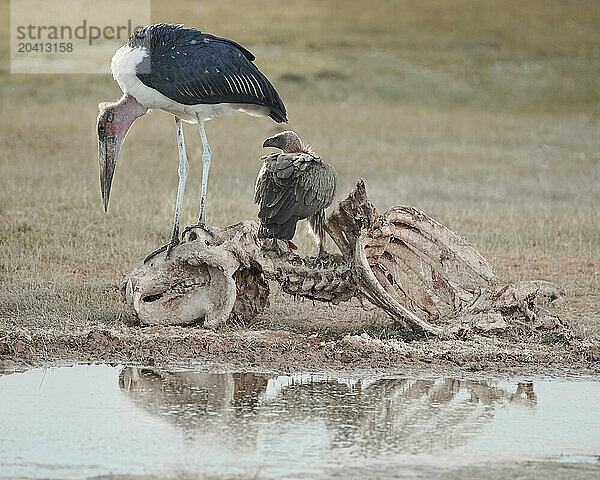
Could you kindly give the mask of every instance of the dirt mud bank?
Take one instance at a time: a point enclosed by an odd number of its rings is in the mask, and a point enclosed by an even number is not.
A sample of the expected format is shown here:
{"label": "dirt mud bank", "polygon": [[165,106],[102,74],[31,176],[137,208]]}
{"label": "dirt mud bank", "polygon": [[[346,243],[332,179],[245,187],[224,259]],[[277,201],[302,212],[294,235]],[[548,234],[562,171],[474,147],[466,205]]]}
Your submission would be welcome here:
{"label": "dirt mud bank", "polygon": [[431,340],[407,342],[395,339],[378,339],[365,334],[334,337],[316,334],[309,335],[287,331],[257,330],[212,331],[198,328],[168,327],[144,328],[131,327],[111,328],[96,327],[69,331],[41,329],[0,330],[0,370],[8,371],[36,366],[84,362],[135,363],[149,365],[184,364],[188,363],[209,365],[213,368],[271,370],[285,372],[362,369],[374,369],[407,368],[417,366],[433,366],[475,372],[566,375],[571,374],[600,375],[600,344],[572,340],[551,343],[537,342],[517,342],[487,337],[477,337],[466,340]]}

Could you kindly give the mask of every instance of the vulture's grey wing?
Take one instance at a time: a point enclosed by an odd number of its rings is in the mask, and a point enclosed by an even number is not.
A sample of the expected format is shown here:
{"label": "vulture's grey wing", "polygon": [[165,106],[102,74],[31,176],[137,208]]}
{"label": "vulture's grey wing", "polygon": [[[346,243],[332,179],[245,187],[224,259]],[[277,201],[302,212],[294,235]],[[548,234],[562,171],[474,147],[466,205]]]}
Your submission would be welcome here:
{"label": "vulture's grey wing", "polygon": [[266,175],[268,172],[266,160],[267,160],[267,157],[263,157],[260,159],[264,161],[258,174],[255,186],[254,203],[259,204],[264,194],[264,190],[266,182],[268,182],[268,178]]}
{"label": "vulture's grey wing", "polygon": [[337,173],[333,166],[324,162],[319,162],[305,175],[301,176],[302,188],[306,192],[304,200],[307,205],[313,205],[318,207],[324,209],[330,206],[336,193],[338,180]]}
{"label": "vulture's grey wing", "polygon": [[260,206],[258,215],[261,221],[262,236],[291,239],[295,231],[295,225],[298,220],[307,218],[322,210],[331,204],[337,185],[337,174],[331,165],[326,164],[318,157],[305,153],[295,153],[291,154],[276,154],[265,157],[264,163],[258,178],[255,193],[255,200]]}
{"label": "vulture's grey wing", "polygon": [[156,90],[172,100],[187,105],[227,103],[260,105],[269,108],[271,118],[278,122],[287,122],[285,106],[273,86],[254,64],[255,56],[242,46],[231,40],[203,33],[197,30],[169,24],[159,24],[148,26],[136,31],[129,39],[128,45],[133,48],[142,47],[149,53],[137,67],[137,77],[147,86]]}

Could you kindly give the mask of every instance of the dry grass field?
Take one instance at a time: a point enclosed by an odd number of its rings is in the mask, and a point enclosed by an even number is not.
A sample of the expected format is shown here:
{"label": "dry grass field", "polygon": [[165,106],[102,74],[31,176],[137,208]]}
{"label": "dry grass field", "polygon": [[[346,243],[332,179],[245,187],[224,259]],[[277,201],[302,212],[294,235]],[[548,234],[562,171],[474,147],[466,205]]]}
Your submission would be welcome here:
{"label": "dry grass field", "polygon": [[[237,40],[255,53],[259,67],[275,84],[288,108],[290,126],[338,169],[341,200],[359,177],[365,177],[371,198],[381,211],[395,204],[412,204],[467,238],[490,261],[503,280],[548,279],[564,288],[576,336],[600,341],[600,5],[593,0],[381,1],[366,9],[364,1],[203,1],[153,2],[153,21],[179,22]],[[121,91],[109,75],[10,75],[6,23],[0,36],[0,95],[0,327],[73,328],[98,324],[117,325],[130,319],[115,286],[132,264],[169,238],[177,181],[177,153],[173,117],[157,111],[135,122],[120,155],[108,215],[103,212],[99,188],[95,123],[98,102],[119,98]],[[272,121],[237,115],[207,123],[213,154],[208,199],[208,223],[224,226],[257,215],[252,196],[263,139],[276,131]],[[315,327],[315,311],[282,303],[271,308],[263,323],[298,330],[313,316],[311,327],[325,329],[330,319],[345,319],[343,307],[317,308],[321,324]],[[182,224],[194,223],[198,215],[201,143],[195,127],[185,125],[191,167]],[[316,251],[304,225],[297,238],[302,252]],[[1,18],[8,23],[8,1],[1,1]],[[371,312],[359,321],[386,321]]]}

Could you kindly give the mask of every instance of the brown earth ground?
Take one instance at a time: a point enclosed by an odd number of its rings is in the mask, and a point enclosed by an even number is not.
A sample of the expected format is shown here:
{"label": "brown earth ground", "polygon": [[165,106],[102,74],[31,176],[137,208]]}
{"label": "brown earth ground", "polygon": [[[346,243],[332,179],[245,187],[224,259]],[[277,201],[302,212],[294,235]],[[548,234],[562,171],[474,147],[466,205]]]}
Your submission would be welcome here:
{"label": "brown earth ground", "polygon": [[[392,370],[412,371],[427,367],[428,372],[446,373],[457,370],[492,374],[571,376],[595,376],[600,374],[600,344],[572,339],[566,329],[556,332],[547,332],[520,342],[518,335],[501,338],[478,336],[458,340],[441,340],[435,339],[407,342],[385,335],[376,338],[367,333],[339,335],[273,330],[228,327],[215,331],[194,327],[149,327],[125,326],[109,328],[100,326],[89,329],[57,330],[35,328],[0,330],[0,373],[38,366],[104,362],[148,365],[185,365],[199,369],[276,371],[280,372],[360,370],[368,369],[370,373]],[[309,310],[315,315],[327,315],[328,307],[314,307]],[[360,308],[355,306],[346,309],[360,317]]]}
{"label": "brown earth ground", "polygon": [[[554,282],[566,292],[563,315],[569,329],[524,340],[517,336],[403,343],[394,339],[394,326],[383,313],[353,305],[328,306],[299,303],[275,292],[270,307],[253,326],[230,325],[215,332],[194,328],[139,329],[128,311],[116,287],[123,273],[169,237],[177,181],[175,132],[172,117],[159,111],[137,121],[126,140],[115,176],[109,216],[102,211],[97,174],[95,123],[98,102],[118,98],[121,93],[110,75],[10,75],[8,25],[0,31],[0,362],[5,369],[62,362],[99,361],[154,363],[205,362],[237,369],[321,370],[327,368],[384,368],[416,364],[437,364],[465,369],[584,372],[597,374],[600,357],[600,48],[600,9],[596,2],[571,0],[499,1],[383,1],[365,11],[363,1],[289,1],[237,2],[230,0],[209,3],[193,1],[153,2],[153,21],[181,22],[240,41],[256,54],[258,67],[273,81],[287,104],[291,127],[338,169],[342,199],[358,179],[365,176],[370,197],[381,212],[396,204],[413,205],[463,236],[492,263],[502,281],[541,279]],[[257,215],[251,197],[264,139],[276,130],[270,119],[249,119],[238,115],[219,119],[206,125],[213,152],[207,222],[222,226]],[[182,224],[193,224],[197,217],[201,146],[195,127],[185,126],[190,168]],[[295,241],[305,255],[315,253],[312,240],[302,225]],[[9,1],[1,0],[0,19],[8,24]]]}

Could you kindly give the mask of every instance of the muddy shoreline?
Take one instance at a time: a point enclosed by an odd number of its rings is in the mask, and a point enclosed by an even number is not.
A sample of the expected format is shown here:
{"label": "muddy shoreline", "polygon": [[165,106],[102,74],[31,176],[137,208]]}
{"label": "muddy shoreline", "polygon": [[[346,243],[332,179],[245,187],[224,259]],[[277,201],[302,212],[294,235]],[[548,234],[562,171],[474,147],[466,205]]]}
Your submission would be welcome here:
{"label": "muddy shoreline", "polygon": [[0,330],[0,373],[37,367],[81,363],[125,363],[151,366],[192,365],[196,368],[233,371],[246,370],[258,370],[290,373],[312,371],[352,371],[368,370],[373,373],[389,370],[421,370],[445,372],[453,371],[473,374],[565,376],[600,376],[600,344],[571,340],[563,343],[517,342],[491,337],[476,337],[465,340],[431,340],[407,342],[396,339],[378,339],[365,334],[336,337],[316,334],[309,335],[281,330],[239,330],[215,331],[198,328],[168,327],[143,328],[127,326],[118,328],[94,328],[59,331],[43,329],[22,329]]}

